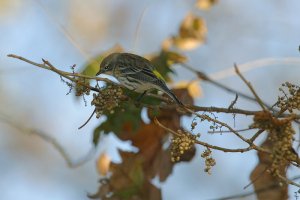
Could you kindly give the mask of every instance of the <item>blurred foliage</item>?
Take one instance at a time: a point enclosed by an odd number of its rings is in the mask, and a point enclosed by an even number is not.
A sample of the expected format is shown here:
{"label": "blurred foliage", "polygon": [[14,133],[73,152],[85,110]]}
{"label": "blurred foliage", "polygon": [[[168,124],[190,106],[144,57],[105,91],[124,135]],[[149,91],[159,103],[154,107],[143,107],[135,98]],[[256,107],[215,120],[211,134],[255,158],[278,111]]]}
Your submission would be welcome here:
{"label": "blurred foliage", "polygon": [[207,10],[209,9],[219,1],[217,0],[197,0],[196,5],[196,7],[202,10]]}
{"label": "blurred foliage", "polygon": [[167,82],[170,82],[171,81],[170,76],[171,73],[175,73],[174,72],[171,67],[172,67],[173,64],[183,63],[187,61],[187,58],[184,56],[174,51],[162,50],[159,53],[151,55],[149,58],[149,59],[153,64],[156,68],[157,70],[163,77]]}
{"label": "blurred foliage", "polygon": [[176,82],[175,88],[184,88],[182,89],[186,88],[188,91],[190,96],[193,96],[191,97],[196,98],[202,96],[203,92],[202,91],[201,85],[200,85],[198,80],[194,80],[196,81],[191,81],[189,82],[185,81],[181,81],[177,83]]}
{"label": "blurred foliage", "polygon": [[128,131],[134,132],[138,129],[141,122],[141,107],[137,107],[133,104],[129,102],[125,102],[120,106],[116,108],[115,109],[113,113],[104,113],[104,115],[108,117],[107,118],[105,122],[101,123],[94,131],[93,141],[95,145],[97,145],[100,134],[107,134],[111,132],[113,132],[116,134],[121,134],[121,130],[128,129]]}
{"label": "blurred foliage", "polygon": [[182,50],[193,50],[203,44],[205,40],[207,32],[207,30],[205,22],[202,18],[197,16],[192,13],[189,13],[183,20],[180,26],[178,35],[168,38],[163,42],[163,47],[164,49],[168,49],[174,46]]}

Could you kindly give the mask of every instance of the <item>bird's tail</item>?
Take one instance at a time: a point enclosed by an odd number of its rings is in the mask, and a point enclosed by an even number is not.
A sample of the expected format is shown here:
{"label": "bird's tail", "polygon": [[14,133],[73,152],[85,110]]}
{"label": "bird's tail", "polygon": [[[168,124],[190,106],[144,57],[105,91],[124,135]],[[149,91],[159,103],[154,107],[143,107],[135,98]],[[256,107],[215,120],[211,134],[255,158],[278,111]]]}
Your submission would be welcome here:
{"label": "bird's tail", "polygon": [[169,96],[178,104],[182,106],[183,106],[183,104],[176,96],[164,83],[160,85],[162,90],[164,91],[162,92],[164,92]]}

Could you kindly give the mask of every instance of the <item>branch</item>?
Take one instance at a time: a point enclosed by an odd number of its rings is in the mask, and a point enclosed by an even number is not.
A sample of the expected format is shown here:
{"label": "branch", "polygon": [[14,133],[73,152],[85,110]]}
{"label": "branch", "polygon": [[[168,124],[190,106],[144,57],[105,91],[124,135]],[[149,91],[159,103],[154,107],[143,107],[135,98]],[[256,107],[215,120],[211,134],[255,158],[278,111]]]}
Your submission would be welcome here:
{"label": "branch", "polygon": [[[225,197],[218,198],[212,199],[209,200],[225,200],[240,199],[256,194],[261,193],[266,191],[271,190],[278,187],[279,186],[281,186],[277,183],[273,183],[275,184],[268,185],[260,189],[244,193],[240,194],[233,195]],[[291,179],[291,180],[295,180],[300,179],[300,176],[296,176],[292,178]]]}
{"label": "branch", "polygon": [[264,111],[266,111],[266,109],[263,102],[257,94],[256,92],[249,81],[248,82],[245,78],[240,72],[236,64],[234,64],[234,66],[235,70],[238,75],[248,87],[255,97],[256,100]]}
{"label": "branch", "polygon": [[[241,153],[252,150],[254,148],[252,147],[236,149],[230,149],[217,146],[206,143],[199,140],[198,140],[193,141],[197,144],[201,145],[205,147],[221,151],[226,152],[239,152]],[[180,136],[177,132],[161,124],[157,119],[158,118],[154,118],[154,123],[156,124],[165,130],[173,135],[178,136]]]}
{"label": "branch", "polygon": [[[206,81],[217,87],[218,87],[224,90],[237,95],[243,98],[248,99],[248,100],[257,102],[256,98],[254,98],[246,94],[233,89],[226,86],[216,81],[211,78],[206,74],[203,72],[197,70],[193,68],[186,64],[182,64],[182,66],[189,70],[193,72],[197,75],[200,80]],[[263,102],[263,103],[268,109],[272,109],[272,106],[268,105],[267,103]]]}
{"label": "branch", "polygon": [[[207,133],[214,134],[218,134],[229,133],[233,133],[231,131],[227,130],[219,130],[221,131],[216,130],[214,131],[208,131]],[[245,129],[234,130],[237,132],[244,132],[255,129],[256,128],[243,128]]]}
{"label": "branch", "polygon": [[190,113],[195,115],[201,119],[202,119],[206,120],[210,122],[211,121],[222,126],[222,127],[226,127],[230,131],[242,140],[248,144],[249,144],[249,147],[256,150],[267,153],[271,153],[269,151],[258,146],[253,143],[254,142],[250,140],[245,138],[241,135],[235,130],[227,124],[216,119],[214,119],[210,117],[207,115],[202,115],[195,112],[191,110],[186,108],[186,110],[190,112]]}
{"label": "branch", "polygon": [[41,68],[56,72],[56,73],[61,75],[66,78],[69,77],[76,77],[88,79],[92,79],[98,81],[104,81],[110,83],[115,83],[110,80],[106,78],[97,77],[93,76],[84,75],[79,73],[67,72],[60,70],[59,70],[47,61],[43,59],[44,62],[41,64],[42,63],[37,63],[20,56],[12,54],[8,54],[7,56],[13,58],[18,59],[22,61],[26,62],[30,64],[38,67]]}
{"label": "branch", "polygon": [[[49,62],[49,61],[42,59],[44,63],[37,63],[20,56],[12,54],[9,54],[8,57],[14,58],[25,62],[43,69],[49,70],[69,80],[86,88],[88,88],[93,91],[97,92],[101,91],[97,88],[93,87],[78,80],[77,78],[87,79],[92,80],[99,81],[103,81],[107,83],[114,84],[116,84],[114,82],[106,78],[104,78],[93,76],[89,76],[78,73],[70,72],[68,72],[60,70]],[[231,109],[226,108],[210,107],[203,107],[195,105],[185,105],[185,107],[191,109],[195,112],[201,111],[206,112],[212,112],[233,114],[254,115],[258,113],[260,111],[252,111],[240,109],[233,108]],[[173,108],[178,108],[178,105],[169,103],[169,99],[163,96],[158,95],[149,93],[145,96],[153,97],[158,99],[167,104],[156,106],[146,104],[142,104],[147,107],[164,108],[170,109]],[[286,115],[282,113],[280,114],[277,113],[276,117],[282,117],[286,116]],[[233,92],[239,95],[239,96],[243,96],[244,95],[240,93],[235,91]],[[300,115],[296,115],[294,119],[300,119]],[[119,86],[123,87],[122,85]]]}
{"label": "branch", "polygon": [[50,135],[43,132],[39,130],[26,127],[21,125],[13,120],[10,119],[6,116],[0,113],[0,120],[23,133],[25,133],[35,135],[39,137],[46,142],[50,144],[54,147],[63,158],[69,168],[76,168],[86,163],[93,158],[96,149],[93,147],[89,150],[87,154],[78,160],[77,161],[73,161],[66,152],[64,148],[53,138]]}

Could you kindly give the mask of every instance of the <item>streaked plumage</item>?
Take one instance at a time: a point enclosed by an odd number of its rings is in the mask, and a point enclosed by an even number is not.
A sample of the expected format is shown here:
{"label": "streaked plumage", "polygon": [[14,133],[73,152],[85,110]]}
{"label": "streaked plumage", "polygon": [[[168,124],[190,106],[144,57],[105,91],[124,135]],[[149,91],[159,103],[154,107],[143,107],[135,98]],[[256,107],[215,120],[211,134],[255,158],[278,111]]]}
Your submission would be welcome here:
{"label": "streaked plumage", "polygon": [[100,65],[100,70],[96,75],[102,74],[106,74],[114,76],[120,83],[129,89],[135,91],[139,93],[144,93],[152,89],[157,89],[167,94],[177,103],[183,105],[178,99],[168,88],[163,78],[155,69],[151,62],[144,58],[140,56],[134,54],[126,53],[113,53],[103,59],[102,63]]}

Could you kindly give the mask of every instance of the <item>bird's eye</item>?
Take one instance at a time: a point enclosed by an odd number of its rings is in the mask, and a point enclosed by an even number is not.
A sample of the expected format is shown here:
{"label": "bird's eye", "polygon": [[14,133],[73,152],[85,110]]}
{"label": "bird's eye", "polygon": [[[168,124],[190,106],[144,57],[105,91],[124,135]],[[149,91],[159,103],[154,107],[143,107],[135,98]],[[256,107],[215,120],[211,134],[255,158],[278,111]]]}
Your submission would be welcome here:
{"label": "bird's eye", "polygon": [[109,65],[106,65],[104,68],[106,71],[109,67]]}

